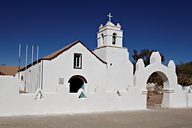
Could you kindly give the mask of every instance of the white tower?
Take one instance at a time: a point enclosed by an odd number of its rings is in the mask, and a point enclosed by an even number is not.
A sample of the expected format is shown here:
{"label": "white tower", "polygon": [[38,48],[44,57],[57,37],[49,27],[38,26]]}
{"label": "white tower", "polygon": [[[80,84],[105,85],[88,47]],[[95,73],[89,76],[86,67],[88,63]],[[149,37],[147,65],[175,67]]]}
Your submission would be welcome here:
{"label": "white tower", "polygon": [[109,13],[108,18],[109,16],[109,19],[107,23],[103,26],[102,24],[99,28],[99,30],[97,34],[97,41],[98,45],[96,49],[95,48],[94,53],[106,62],[107,62],[107,89],[108,87],[107,91],[116,91],[127,90],[127,88],[133,85],[133,66],[129,59],[129,54],[127,48],[124,48],[123,45],[122,40],[123,42],[123,32],[119,23],[116,25],[114,25],[111,21],[111,14]]}
{"label": "white tower", "polygon": [[107,46],[122,47],[122,43],[123,33],[121,29],[121,27],[119,23],[116,24],[118,25],[114,25],[111,21],[111,17],[112,17],[110,13],[109,12],[108,18],[109,16],[109,20],[103,27],[102,23],[99,28],[99,32],[97,33],[97,37],[98,47],[97,45],[98,49],[100,47]]}

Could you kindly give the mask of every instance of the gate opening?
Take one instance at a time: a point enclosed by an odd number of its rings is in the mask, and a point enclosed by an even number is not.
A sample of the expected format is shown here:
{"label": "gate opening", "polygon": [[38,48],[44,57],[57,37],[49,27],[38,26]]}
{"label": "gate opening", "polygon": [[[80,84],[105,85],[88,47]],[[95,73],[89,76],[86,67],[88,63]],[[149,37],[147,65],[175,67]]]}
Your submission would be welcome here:
{"label": "gate opening", "polygon": [[164,97],[163,94],[164,96],[163,92],[164,84],[167,83],[168,80],[166,76],[161,72],[155,72],[151,74],[147,81],[147,85],[146,87],[148,92],[147,93],[147,108],[161,108],[162,106],[162,102]]}

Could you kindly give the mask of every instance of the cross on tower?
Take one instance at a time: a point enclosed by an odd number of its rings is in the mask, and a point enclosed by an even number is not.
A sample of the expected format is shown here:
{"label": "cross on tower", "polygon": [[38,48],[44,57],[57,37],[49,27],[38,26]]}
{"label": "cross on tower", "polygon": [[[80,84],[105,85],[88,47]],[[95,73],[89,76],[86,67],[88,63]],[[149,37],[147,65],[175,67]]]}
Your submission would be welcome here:
{"label": "cross on tower", "polygon": [[113,17],[110,12],[107,16],[109,17],[109,20],[107,21],[111,22],[111,18]]}

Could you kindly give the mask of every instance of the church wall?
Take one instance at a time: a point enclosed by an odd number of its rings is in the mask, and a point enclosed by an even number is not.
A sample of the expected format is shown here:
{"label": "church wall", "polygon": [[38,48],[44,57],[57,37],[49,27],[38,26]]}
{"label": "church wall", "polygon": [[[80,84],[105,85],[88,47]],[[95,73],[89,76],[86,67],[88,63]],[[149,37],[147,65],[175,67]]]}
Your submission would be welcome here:
{"label": "church wall", "polygon": [[104,48],[98,48],[97,50],[96,48],[93,52],[102,59],[102,60],[107,61],[106,54],[106,49]]}
{"label": "church wall", "polygon": [[104,60],[108,63],[107,74],[107,79],[108,91],[124,91],[130,87],[131,86],[133,86],[133,66],[129,59],[128,54],[128,52],[126,48],[108,47],[102,47],[104,48],[99,48],[94,51],[97,55],[101,57],[101,58],[104,57]]}
{"label": "church wall", "polygon": [[[84,77],[87,81],[88,88],[86,89],[90,92],[94,92],[96,90],[103,90],[103,89],[106,85],[106,64],[105,64],[98,59],[82,45],[78,43],[54,59],[50,61],[49,60],[43,61],[43,86],[43,90],[46,92],[54,92],[61,86],[65,86],[67,90],[68,88],[69,90],[69,84],[68,82],[71,77],[75,75],[80,75]],[[81,53],[82,55],[82,69],[74,69],[74,63],[73,65],[74,57],[74,53]],[[63,85],[59,85],[59,78],[64,78],[64,83]]]}
{"label": "church wall", "polygon": [[[41,62],[37,64],[36,64],[21,72],[19,73],[21,74],[17,73],[17,77],[19,74],[21,82],[20,89],[20,90],[24,90],[26,86],[26,92],[30,93],[34,93],[37,89],[38,88],[40,87],[41,81],[42,70],[41,69],[42,67]],[[22,79],[21,77],[23,77],[23,81]]]}
{"label": "church wall", "polygon": [[130,62],[128,58],[128,54],[127,49],[122,48],[118,48],[108,47],[107,50],[107,62],[109,63],[108,74],[108,86],[109,84],[108,89],[112,91],[113,90],[124,90],[128,88],[133,85],[133,66],[131,62]]}

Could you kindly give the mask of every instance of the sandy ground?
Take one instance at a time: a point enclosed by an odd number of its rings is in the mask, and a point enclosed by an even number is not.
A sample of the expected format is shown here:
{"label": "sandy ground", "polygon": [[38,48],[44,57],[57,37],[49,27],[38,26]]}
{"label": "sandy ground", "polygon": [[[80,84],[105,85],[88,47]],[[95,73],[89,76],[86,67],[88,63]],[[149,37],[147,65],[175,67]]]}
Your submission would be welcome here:
{"label": "sandy ground", "polygon": [[141,111],[116,112],[110,113],[101,113],[87,114],[65,115],[60,115],[38,116],[29,116],[7,117],[0,117],[0,128],[192,128],[192,108],[190,109],[152,109]]}
{"label": "sandy ground", "polygon": [[147,108],[160,107],[161,107],[162,100],[163,98],[163,94],[148,94],[147,104]]}

